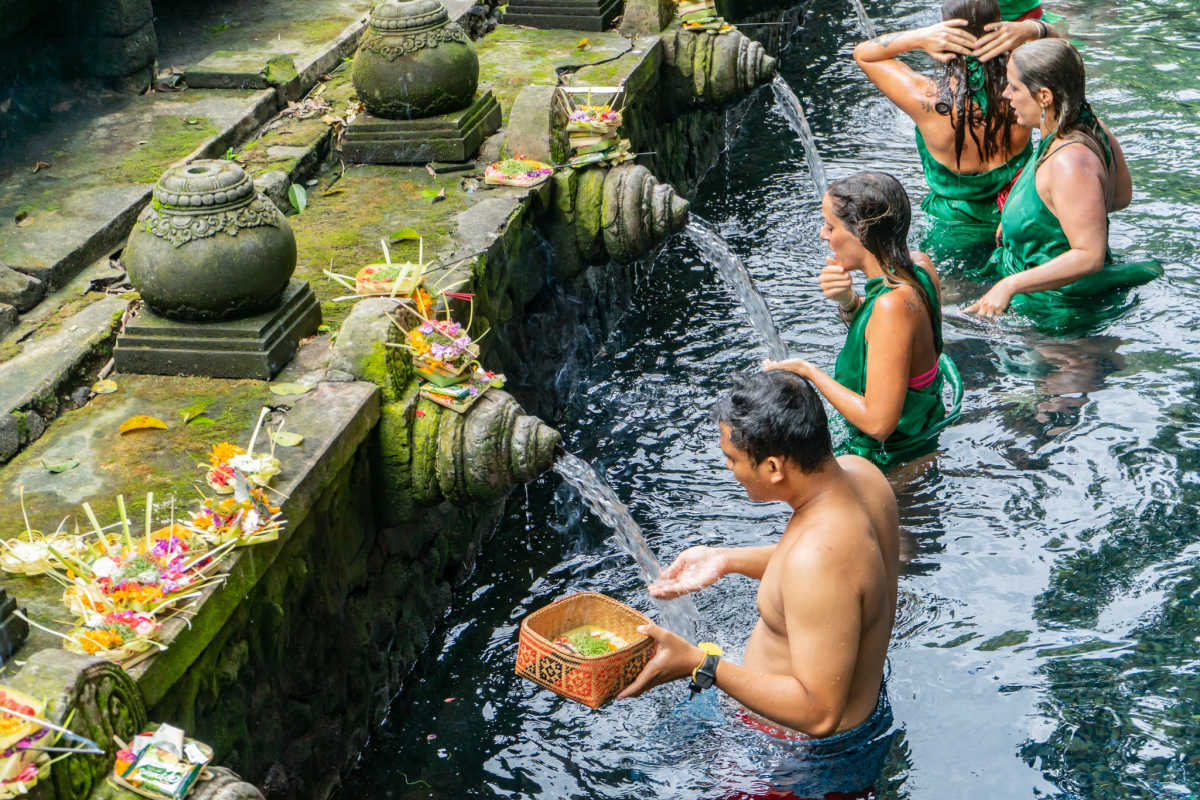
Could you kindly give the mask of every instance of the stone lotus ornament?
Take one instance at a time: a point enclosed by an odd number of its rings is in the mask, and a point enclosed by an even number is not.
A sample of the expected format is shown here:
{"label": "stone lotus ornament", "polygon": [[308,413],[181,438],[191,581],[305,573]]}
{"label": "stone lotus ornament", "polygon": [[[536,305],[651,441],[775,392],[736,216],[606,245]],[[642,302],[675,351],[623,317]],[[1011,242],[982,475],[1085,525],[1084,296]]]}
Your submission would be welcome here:
{"label": "stone lotus ornament", "polygon": [[122,259],[130,280],[152,310],[168,318],[186,321],[211,321],[238,319],[275,308],[296,266],[296,241],[288,223],[272,202],[256,191],[250,178],[235,161],[199,160],[168,169],[155,185],[152,203],[143,211],[130,234]]}
{"label": "stone lotus ornament", "polygon": [[447,10],[436,0],[383,0],[373,10],[353,63],[352,80],[358,96],[372,115],[390,119],[404,119],[434,116],[464,108],[472,103],[478,83],[478,60],[465,31],[457,24],[449,21]]}

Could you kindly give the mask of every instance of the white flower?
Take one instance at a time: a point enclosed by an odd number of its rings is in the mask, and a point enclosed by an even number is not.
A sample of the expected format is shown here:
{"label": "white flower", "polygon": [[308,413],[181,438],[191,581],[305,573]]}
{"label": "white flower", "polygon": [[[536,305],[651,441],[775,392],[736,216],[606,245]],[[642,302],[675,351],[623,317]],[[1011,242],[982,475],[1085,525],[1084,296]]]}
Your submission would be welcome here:
{"label": "white flower", "polygon": [[101,578],[110,577],[116,573],[119,568],[116,562],[107,556],[103,556],[95,560],[91,566],[92,571],[96,578]]}

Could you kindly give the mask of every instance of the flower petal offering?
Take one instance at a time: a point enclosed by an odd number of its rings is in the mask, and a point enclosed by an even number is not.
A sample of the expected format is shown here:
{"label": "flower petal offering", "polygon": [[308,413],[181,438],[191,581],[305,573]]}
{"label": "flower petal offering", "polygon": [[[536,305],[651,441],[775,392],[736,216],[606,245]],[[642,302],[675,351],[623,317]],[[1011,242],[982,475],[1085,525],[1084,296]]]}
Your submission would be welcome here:
{"label": "flower petal offering", "polygon": [[537,185],[548,179],[553,173],[553,168],[548,164],[541,162],[517,157],[489,164],[485,170],[484,177],[485,183],[495,185],[505,185],[521,187],[529,187]]}

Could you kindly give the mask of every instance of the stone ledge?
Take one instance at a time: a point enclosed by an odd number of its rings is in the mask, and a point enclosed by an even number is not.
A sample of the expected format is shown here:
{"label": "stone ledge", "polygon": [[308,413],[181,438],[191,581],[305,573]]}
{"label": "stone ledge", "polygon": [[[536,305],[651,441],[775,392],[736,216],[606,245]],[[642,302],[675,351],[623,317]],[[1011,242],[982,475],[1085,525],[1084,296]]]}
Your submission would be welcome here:
{"label": "stone ledge", "polygon": [[6,419],[0,437],[0,462],[9,460],[18,450],[9,450],[12,428],[15,423],[18,436],[18,449],[37,439],[45,428],[45,423],[58,414],[59,395],[70,388],[74,374],[110,340],[128,304],[126,300],[116,297],[104,297],[65,320],[58,331],[35,342],[17,357],[0,366],[0,412]]}

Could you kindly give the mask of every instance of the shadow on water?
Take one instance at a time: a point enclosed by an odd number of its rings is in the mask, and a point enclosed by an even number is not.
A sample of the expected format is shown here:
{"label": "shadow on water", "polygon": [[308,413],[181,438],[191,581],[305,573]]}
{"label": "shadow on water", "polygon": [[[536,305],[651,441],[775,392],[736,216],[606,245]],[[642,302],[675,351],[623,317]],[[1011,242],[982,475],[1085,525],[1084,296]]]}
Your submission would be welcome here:
{"label": "shadow on water", "polygon": [[[1120,138],[1135,180],[1134,205],[1111,218],[1113,250],[1162,260],[1168,277],[1137,289],[1102,331],[1069,339],[1035,334],[1018,323],[981,327],[952,315],[985,288],[968,280],[948,280],[946,344],[968,387],[962,417],[940,437],[940,450],[920,466],[891,471],[914,552],[902,575],[889,688],[901,733],[879,786],[883,797],[945,798],[1186,799],[1200,786],[1200,530],[1195,521],[1200,495],[1200,197],[1194,182],[1200,171],[1200,17],[1198,0],[1139,0],[1120,4],[1057,0],[1087,63],[1090,101]],[[611,532],[552,475],[531,484],[525,504],[514,501],[445,626],[343,790],[343,797],[706,798],[757,757],[716,715],[684,724],[677,707],[685,689],[675,685],[592,712],[512,676],[517,630],[524,615],[573,590],[600,590],[653,615],[638,566],[610,545]],[[784,506],[751,504],[723,468],[709,409],[735,373],[756,368],[763,351],[719,276],[688,237],[676,237],[638,281],[620,325],[554,367],[563,372],[554,419],[570,450],[591,463],[643,523],[645,541],[665,562],[690,544],[750,545],[771,541],[787,518]],[[827,251],[818,239],[819,207],[805,153],[765,93],[693,203],[746,267],[790,352],[830,369],[845,332],[815,283]],[[843,0],[814,0],[783,68],[783,77],[802,99],[831,179],[865,168],[886,169],[905,183],[916,205],[925,190],[909,121],[870,86],[848,55],[859,34]],[[730,577],[696,595],[703,638],[719,641],[736,660],[756,614],[753,582]],[[878,13],[885,32],[931,23],[941,16],[933,3],[903,0]],[[913,243],[929,229],[918,216]]]}

